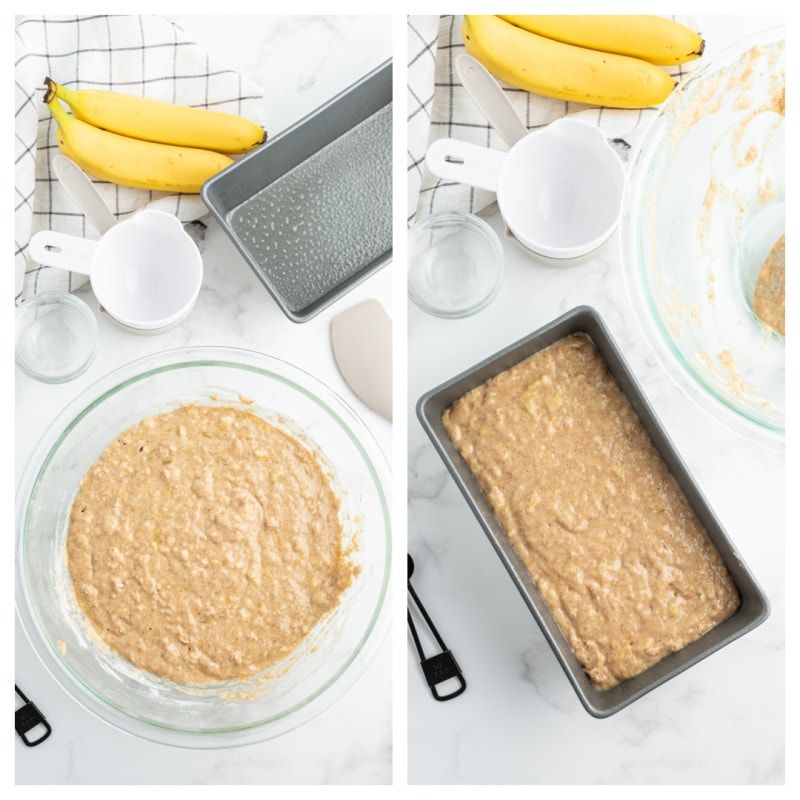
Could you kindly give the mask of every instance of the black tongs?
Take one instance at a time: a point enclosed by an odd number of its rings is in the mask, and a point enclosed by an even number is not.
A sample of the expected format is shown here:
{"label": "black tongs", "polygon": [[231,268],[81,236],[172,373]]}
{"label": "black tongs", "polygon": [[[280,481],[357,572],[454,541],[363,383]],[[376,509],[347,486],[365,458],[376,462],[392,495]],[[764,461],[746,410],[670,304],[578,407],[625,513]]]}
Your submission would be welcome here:
{"label": "black tongs", "polygon": [[[420,663],[425,677],[435,699],[439,701],[449,700],[463,693],[466,688],[466,682],[455,659],[438,632],[411,584],[411,576],[414,570],[414,561],[409,553],[408,558],[408,591],[416,607],[423,618],[442,651],[433,656],[426,657],[421,644],[420,639],[413,621],[410,605],[408,611],[408,624],[420,659]],[[451,679],[455,679],[458,685],[453,691],[447,694],[442,694],[437,690],[438,685]]]}

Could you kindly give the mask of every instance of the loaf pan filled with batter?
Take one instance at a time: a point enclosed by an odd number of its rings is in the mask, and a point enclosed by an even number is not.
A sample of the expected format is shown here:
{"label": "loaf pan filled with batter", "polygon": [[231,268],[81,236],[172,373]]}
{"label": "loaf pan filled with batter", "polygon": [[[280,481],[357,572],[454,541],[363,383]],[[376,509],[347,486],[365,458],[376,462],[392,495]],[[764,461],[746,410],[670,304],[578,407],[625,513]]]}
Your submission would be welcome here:
{"label": "loaf pan filled with batter", "polygon": [[287,317],[298,324],[309,320],[389,262],[392,256],[392,62],[387,61],[317,110],[207,181],[201,189],[202,200]]}
{"label": "loaf pan filled with batter", "polygon": [[656,417],[595,309],[581,306],[422,396],[417,405],[418,417],[524,599],[587,711],[595,717],[609,716],[763,622],[769,614],[768,601],[703,496]]}

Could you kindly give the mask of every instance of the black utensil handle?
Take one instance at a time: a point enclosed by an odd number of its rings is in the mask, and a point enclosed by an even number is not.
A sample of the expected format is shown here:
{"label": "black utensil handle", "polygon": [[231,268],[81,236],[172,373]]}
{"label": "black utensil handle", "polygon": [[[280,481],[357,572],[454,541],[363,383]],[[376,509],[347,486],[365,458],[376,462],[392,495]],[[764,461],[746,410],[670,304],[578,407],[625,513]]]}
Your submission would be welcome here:
{"label": "black utensil handle", "polygon": [[[24,703],[15,712],[15,730],[26,746],[32,747],[42,743],[51,735],[52,728],[40,711],[24,694],[15,683],[15,691]],[[27,735],[36,727],[41,727],[43,731],[41,735],[36,738],[31,738]]]}
{"label": "black utensil handle", "polygon": [[[448,649],[439,654],[421,661],[422,669],[435,700],[442,701],[449,700],[463,693],[466,688],[466,682],[455,659]],[[454,678],[458,683],[458,687],[448,694],[442,694],[437,690],[437,685]]]}
{"label": "black utensil handle", "polygon": [[[409,581],[408,590],[418,610],[422,616],[431,632],[442,650],[446,650],[447,648],[443,640]],[[423,657],[419,642],[415,634],[415,639],[420,656]]]}
{"label": "black utensil handle", "polygon": [[[439,701],[449,700],[463,693],[466,688],[466,682],[456,661],[452,654],[448,649],[414,590],[409,581],[408,588],[409,592],[418,610],[441,648],[441,652],[433,656],[427,657],[424,652],[409,608],[408,623],[420,659],[420,663],[427,683],[435,699]],[[441,694],[436,687],[441,683],[455,678],[458,683],[457,689],[446,694]]]}

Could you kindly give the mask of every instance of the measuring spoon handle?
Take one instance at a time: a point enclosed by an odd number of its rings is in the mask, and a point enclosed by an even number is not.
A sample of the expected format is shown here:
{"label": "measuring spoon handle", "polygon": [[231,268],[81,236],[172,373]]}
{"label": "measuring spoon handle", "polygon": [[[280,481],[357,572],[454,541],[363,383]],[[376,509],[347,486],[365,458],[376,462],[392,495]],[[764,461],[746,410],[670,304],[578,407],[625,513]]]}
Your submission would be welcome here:
{"label": "measuring spoon handle", "polygon": [[53,156],[52,163],[53,169],[62,186],[75,204],[83,213],[91,224],[102,235],[118,222],[100,195],[89,177],[71,159],[61,154]]}
{"label": "measuring spoon handle", "polygon": [[90,275],[93,256],[98,242],[54,231],[39,231],[31,237],[29,248],[30,256],[41,265],[62,269],[85,275]]}
{"label": "measuring spoon handle", "polygon": [[[408,625],[419,656],[421,667],[427,683],[436,701],[444,701],[457,697],[465,691],[467,684],[459,666],[451,652],[448,648],[408,579],[408,590],[417,612],[422,616],[429,630],[439,647],[439,651],[430,656],[425,654],[420,637],[412,616],[412,607],[410,603],[407,612]],[[449,692],[443,693],[439,690],[439,685],[449,681],[452,688]],[[409,555],[409,565],[413,566],[413,562]]]}
{"label": "measuring spoon handle", "polygon": [[504,141],[510,147],[526,135],[528,130],[501,87],[485,67],[469,54],[460,54],[455,61],[456,71],[471,99]]}
{"label": "measuring spoon handle", "polygon": [[498,190],[502,168],[507,154],[477,145],[449,138],[441,138],[431,143],[426,154],[425,165],[434,176],[494,192]]}

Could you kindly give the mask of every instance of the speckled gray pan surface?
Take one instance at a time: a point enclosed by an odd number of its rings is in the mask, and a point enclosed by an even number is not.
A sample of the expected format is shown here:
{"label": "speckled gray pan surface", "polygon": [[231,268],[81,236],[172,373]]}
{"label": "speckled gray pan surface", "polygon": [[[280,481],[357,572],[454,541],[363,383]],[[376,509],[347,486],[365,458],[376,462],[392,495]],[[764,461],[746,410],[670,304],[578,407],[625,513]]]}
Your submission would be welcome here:
{"label": "speckled gray pan surface", "polygon": [[201,193],[205,203],[286,315],[295,322],[307,321],[388,262],[392,254],[392,67],[389,61],[313,113],[205,183]]}

